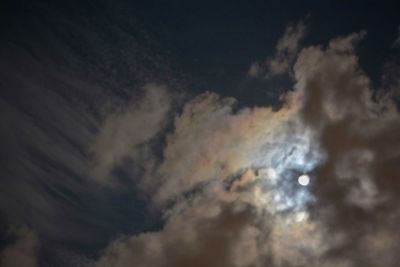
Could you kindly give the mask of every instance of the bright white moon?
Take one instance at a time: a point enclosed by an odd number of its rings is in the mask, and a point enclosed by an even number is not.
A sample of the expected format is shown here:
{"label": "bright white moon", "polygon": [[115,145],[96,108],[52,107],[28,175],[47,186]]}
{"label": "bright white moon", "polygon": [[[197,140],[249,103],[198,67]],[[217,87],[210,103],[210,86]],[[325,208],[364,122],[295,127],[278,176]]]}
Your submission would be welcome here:
{"label": "bright white moon", "polygon": [[298,182],[299,184],[303,186],[307,186],[309,184],[310,180],[309,176],[305,174],[304,174],[300,176],[299,175]]}

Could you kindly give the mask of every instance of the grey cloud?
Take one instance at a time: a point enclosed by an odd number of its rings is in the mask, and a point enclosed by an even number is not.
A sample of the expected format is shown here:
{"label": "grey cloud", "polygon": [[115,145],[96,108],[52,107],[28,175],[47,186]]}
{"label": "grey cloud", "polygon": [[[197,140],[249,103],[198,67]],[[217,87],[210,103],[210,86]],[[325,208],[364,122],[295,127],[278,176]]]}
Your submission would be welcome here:
{"label": "grey cloud", "polygon": [[14,233],[15,237],[15,241],[11,244],[7,246],[4,250],[0,252],[0,266],[3,267],[22,267],[20,266],[29,267],[38,267],[38,238],[35,232],[25,227],[20,227],[22,228],[15,229]]}
{"label": "grey cloud", "polygon": [[367,34],[365,30],[363,30],[357,33],[353,33],[347,36],[343,37],[339,37],[332,39],[329,43],[329,49],[331,49],[337,52],[350,52],[354,51],[355,47],[366,35]]}
{"label": "grey cloud", "polygon": [[[128,193],[98,186],[97,180],[89,179],[91,165],[89,150],[101,125],[99,118],[109,113],[109,107],[114,108],[118,102],[121,106],[149,82],[169,81],[172,73],[167,64],[163,64],[163,58],[149,45],[152,37],[136,23],[129,9],[124,7],[124,12],[120,12],[121,5],[98,6],[95,13],[89,12],[91,5],[80,6],[68,5],[68,12],[64,12],[65,6],[28,3],[29,13],[16,6],[15,13],[6,14],[7,6],[2,21],[9,26],[3,29],[0,40],[0,118],[3,123],[0,131],[0,226],[27,224],[41,239],[41,252],[39,256],[43,266],[79,266],[64,258],[63,251],[71,251],[71,255],[75,255],[78,249],[80,253],[88,253],[87,249],[95,250],[104,245],[110,235],[128,228],[123,219],[136,216],[137,210],[143,211],[144,204],[136,198],[135,192]],[[140,231],[144,224],[141,220],[137,220],[137,226],[128,226]],[[0,236],[6,231],[6,227],[1,227]],[[122,203],[116,208],[115,201]],[[83,16],[71,16],[71,14],[82,14]],[[77,257],[68,255],[65,258]]]}
{"label": "grey cloud", "polygon": [[300,43],[305,36],[306,32],[306,27],[303,21],[300,21],[296,24],[289,24],[286,28],[283,36],[279,40],[276,45],[276,51],[274,56],[269,58],[264,62],[256,62],[251,65],[248,74],[251,77],[263,77],[268,78],[285,73],[290,72],[293,63],[299,50]]}
{"label": "grey cloud", "polygon": [[[109,235],[121,229],[123,218],[133,216],[130,212],[143,208],[142,203],[135,198],[135,193],[130,191],[129,195],[111,190],[103,190],[99,185],[98,180],[90,179],[91,161],[89,150],[101,125],[98,118],[105,101],[109,101],[114,104],[120,96],[114,94],[110,96],[110,88],[105,89],[106,84],[96,81],[91,77],[82,77],[82,66],[77,64],[68,69],[43,61],[36,60],[42,55],[40,51],[24,49],[26,47],[1,41],[0,47],[0,118],[3,124],[0,134],[0,174],[1,178],[0,195],[0,225],[26,224],[45,241],[43,247],[44,252],[53,255],[49,260],[65,262],[56,252],[60,250],[77,250],[77,244],[95,249],[105,243]],[[118,199],[133,201],[133,205],[124,203],[115,209],[114,204],[109,201],[110,196]],[[68,54],[68,60],[78,60],[76,56]],[[44,263],[52,266],[53,262]]]}
{"label": "grey cloud", "polygon": [[126,158],[131,158],[137,160],[147,152],[143,147],[138,147],[149,141],[166,126],[167,116],[171,104],[171,100],[166,88],[153,84],[148,84],[143,87],[144,94],[141,98],[134,101],[127,107],[120,111],[108,115],[101,127],[91,147],[93,158],[92,176],[99,181],[107,183],[110,182],[111,171],[117,166]]}
{"label": "grey cloud", "polygon": [[[82,95],[85,91],[84,83],[76,83],[75,79],[49,68],[37,61],[25,50],[20,47],[10,45],[2,49],[2,60],[0,64],[1,89],[0,100],[0,118],[6,127],[2,128],[0,135],[1,153],[0,174],[3,178],[0,190],[0,212],[9,224],[27,224],[38,232],[46,232],[46,236],[66,236],[58,230],[59,224],[73,224],[70,220],[63,218],[64,214],[72,211],[74,205],[79,205],[75,195],[84,192],[89,196],[85,175],[87,171],[88,163],[85,149],[90,141],[97,126],[97,122],[93,115],[86,111],[85,106],[80,103],[71,104],[74,94],[68,96],[60,94],[60,87],[69,92],[75,92],[77,86],[81,86]],[[82,233],[72,226],[68,237],[83,238]]]}
{"label": "grey cloud", "polygon": [[382,71],[382,78],[383,84],[380,93],[385,95],[391,99],[393,99],[397,104],[400,103],[400,45],[400,28],[399,33],[397,38],[394,42],[392,46],[392,54],[383,66]]}
{"label": "grey cloud", "polygon": [[[162,232],[145,233],[138,236],[130,237],[115,241],[106,251],[96,266],[164,266],[168,267],[189,266],[249,266],[255,263],[256,251],[251,251],[258,247],[250,242],[255,242],[259,233],[250,234],[256,223],[252,208],[248,206],[239,207],[204,198],[196,201],[191,207],[171,216]],[[247,239],[251,239],[247,244],[241,241],[242,236]],[[239,255],[245,252],[245,256],[236,258],[235,249]]]}
{"label": "grey cloud", "polygon": [[[373,101],[373,93],[370,81],[359,66],[354,46],[366,33],[361,32],[347,37],[332,40],[327,48],[311,47],[303,50],[300,54],[295,66],[296,88],[301,96],[303,106],[300,113],[306,126],[315,129],[319,134],[319,141],[327,156],[327,160],[319,165],[313,172],[316,178],[314,192],[317,198],[316,209],[320,211],[324,209],[330,210],[328,218],[320,217],[334,232],[346,231],[346,241],[335,252],[354,261],[355,266],[381,266],[379,259],[362,257],[363,253],[374,253],[374,248],[365,242],[364,236],[373,236],[373,227],[378,227],[400,211],[392,200],[398,198],[400,170],[398,166],[400,142],[398,135],[400,131],[400,118],[393,102],[383,96]],[[387,260],[384,266],[396,266],[399,257],[395,256]],[[350,247],[355,247],[350,254],[346,250]],[[394,231],[389,236],[396,236]]]}
{"label": "grey cloud", "polygon": [[[355,46],[365,35],[364,31],[331,40],[327,47],[313,46],[303,49],[299,54],[294,66],[295,90],[286,94],[282,109],[275,111],[268,107],[244,108],[234,112],[234,99],[221,97],[213,93],[205,93],[188,102],[174,120],[174,131],[167,136],[162,162],[147,170],[142,180],[149,186],[143,188],[154,194],[153,200],[164,213],[166,223],[161,230],[118,239],[111,243],[96,264],[100,266],[234,266],[272,266],[276,267],[297,266],[351,267],[362,266],[397,266],[399,259],[397,254],[399,237],[395,226],[399,221],[400,211],[397,204],[399,199],[400,155],[400,119],[398,111],[388,95],[376,96],[369,79],[359,66]],[[301,189],[296,183],[297,175],[306,172],[311,176],[311,186]],[[282,41],[282,47],[290,47]]]}
{"label": "grey cloud", "polygon": [[[264,189],[264,179],[276,179],[275,171],[267,168],[282,165],[294,169],[298,161],[305,160],[290,146],[292,135],[301,135],[303,130],[295,128],[296,120],[293,121],[297,107],[289,104],[277,112],[269,108],[243,109],[235,113],[233,109],[234,100],[230,98],[223,98],[213,93],[204,93],[186,104],[182,112],[175,120],[175,129],[167,138],[162,162],[151,171],[145,174],[144,181],[151,192],[155,192],[153,199],[159,208],[165,208],[172,199],[173,205],[170,210],[164,210],[166,224],[160,231],[137,235],[112,242],[97,263],[100,266],[128,266],[132,264],[139,266],[181,266],[200,264],[208,266],[262,266],[267,263],[277,267],[301,262],[301,266],[306,264],[309,257],[318,263],[317,255],[322,253],[319,226],[305,222],[294,223],[289,222],[308,215],[296,214],[290,218],[283,217],[274,205],[275,198],[274,185],[267,184]],[[293,209],[288,201],[291,197],[288,192],[281,204],[283,211]],[[234,224],[235,228],[231,229],[229,225],[235,222],[237,212],[242,218],[241,211],[251,216]],[[223,185],[233,176],[237,176],[228,188]],[[310,251],[302,253],[301,246],[312,247]],[[300,151],[304,149],[301,145],[304,140],[297,139]],[[284,251],[291,250],[290,256]],[[293,247],[293,243],[300,244]]]}
{"label": "grey cloud", "polygon": [[284,108],[276,113],[270,108],[243,109],[235,114],[233,113],[234,99],[230,98],[222,98],[214,93],[204,93],[190,101],[185,106],[182,113],[175,120],[175,131],[167,136],[167,141],[163,156],[165,160],[151,172],[146,173],[145,178],[146,183],[157,187],[154,199],[158,202],[163,203],[188,191],[202,183],[208,183],[214,180],[220,181],[241,170],[255,165],[260,166],[272,160],[270,156],[263,151],[267,145],[275,140],[284,139],[284,125],[290,119],[292,112],[289,108]]}

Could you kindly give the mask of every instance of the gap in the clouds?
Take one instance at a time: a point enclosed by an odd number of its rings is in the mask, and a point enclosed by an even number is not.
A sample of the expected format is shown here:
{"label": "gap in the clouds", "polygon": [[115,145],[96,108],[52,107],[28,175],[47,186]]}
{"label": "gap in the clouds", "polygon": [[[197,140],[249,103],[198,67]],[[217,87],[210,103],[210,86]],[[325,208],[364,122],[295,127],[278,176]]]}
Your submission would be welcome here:
{"label": "gap in the clouds", "polygon": [[220,90],[217,90],[217,92],[223,95],[234,97],[238,100],[238,104],[239,108],[244,107],[265,106],[270,107],[274,110],[279,110],[284,103],[281,99],[282,95],[293,89],[294,83],[290,76],[285,74],[270,78],[253,79],[246,77],[235,87],[230,90],[228,88]]}

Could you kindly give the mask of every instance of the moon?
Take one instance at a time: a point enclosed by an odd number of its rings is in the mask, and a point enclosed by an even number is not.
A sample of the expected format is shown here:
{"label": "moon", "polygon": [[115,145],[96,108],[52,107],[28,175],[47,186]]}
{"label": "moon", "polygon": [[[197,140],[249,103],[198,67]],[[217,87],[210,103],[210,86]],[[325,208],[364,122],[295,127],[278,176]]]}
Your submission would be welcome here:
{"label": "moon", "polygon": [[299,184],[303,186],[307,186],[308,185],[310,181],[310,177],[306,174],[302,174],[304,175],[299,176],[298,181]]}

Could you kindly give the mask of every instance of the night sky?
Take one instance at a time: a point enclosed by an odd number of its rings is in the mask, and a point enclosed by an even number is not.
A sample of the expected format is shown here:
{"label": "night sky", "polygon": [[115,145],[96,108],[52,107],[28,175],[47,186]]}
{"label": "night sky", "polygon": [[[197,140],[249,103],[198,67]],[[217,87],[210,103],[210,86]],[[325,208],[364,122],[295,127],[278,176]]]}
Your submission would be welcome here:
{"label": "night sky", "polygon": [[396,267],[400,266],[400,98],[400,4],[396,1],[96,1],[0,1],[0,267],[68,266],[103,267],[362,267]]}

